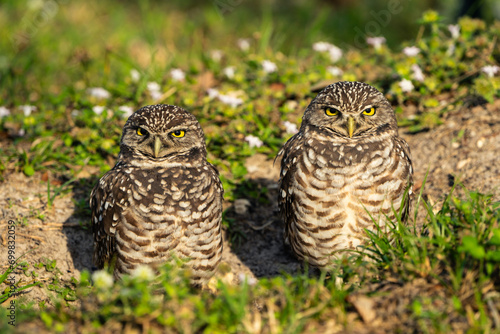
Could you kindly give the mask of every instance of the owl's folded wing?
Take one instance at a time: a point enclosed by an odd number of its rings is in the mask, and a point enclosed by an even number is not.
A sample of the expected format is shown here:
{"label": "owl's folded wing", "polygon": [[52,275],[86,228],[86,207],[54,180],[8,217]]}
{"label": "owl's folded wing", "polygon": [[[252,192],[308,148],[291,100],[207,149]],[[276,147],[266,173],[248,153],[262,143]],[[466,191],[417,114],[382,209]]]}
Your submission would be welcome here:
{"label": "owl's folded wing", "polygon": [[120,221],[120,219],[127,207],[128,203],[125,199],[126,189],[119,185],[118,180],[122,179],[122,170],[114,168],[103,176],[91,192],[90,201],[90,206],[92,213],[91,220],[92,230],[94,237],[94,247],[93,262],[99,268],[103,268],[105,264],[109,261],[115,252],[115,234],[116,228]]}

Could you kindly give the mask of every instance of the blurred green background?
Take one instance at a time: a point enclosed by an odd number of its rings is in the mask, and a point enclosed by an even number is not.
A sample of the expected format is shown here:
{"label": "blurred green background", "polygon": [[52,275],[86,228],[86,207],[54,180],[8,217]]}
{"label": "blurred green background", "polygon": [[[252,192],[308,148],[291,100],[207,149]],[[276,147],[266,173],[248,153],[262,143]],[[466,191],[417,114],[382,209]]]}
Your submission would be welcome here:
{"label": "blurred green background", "polygon": [[141,68],[149,68],[153,71],[199,59],[199,54],[212,49],[231,49],[239,38],[252,38],[257,44],[252,46],[259,52],[264,52],[266,48],[292,55],[310,51],[311,44],[318,41],[326,41],[337,45],[343,49],[365,47],[364,40],[367,35],[384,36],[389,47],[394,48],[402,41],[416,38],[419,32],[419,20],[425,10],[434,9],[440,13],[444,24],[455,22],[460,15],[479,16],[488,23],[500,17],[500,2],[495,0],[476,1],[432,0],[419,1],[403,0],[382,1],[378,0],[323,0],[267,1],[223,0],[199,1],[187,0],[163,1],[120,1],[18,0],[2,1],[0,9],[0,83],[3,87],[1,95],[4,99],[12,94],[16,83],[9,74],[29,75],[38,70],[37,80],[40,85],[47,85],[57,91],[58,84],[71,82],[71,72],[82,65],[86,70],[96,60],[104,59],[111,54]]}

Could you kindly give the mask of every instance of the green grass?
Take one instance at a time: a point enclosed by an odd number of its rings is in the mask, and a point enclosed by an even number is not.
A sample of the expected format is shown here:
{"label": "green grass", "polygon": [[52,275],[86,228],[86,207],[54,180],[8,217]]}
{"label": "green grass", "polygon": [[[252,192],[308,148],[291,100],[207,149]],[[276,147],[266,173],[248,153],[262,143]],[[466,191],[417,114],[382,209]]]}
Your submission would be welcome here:
{"label": "green grass", "polygon": [[[467,192],[467,198],[460,199],[450,193],[441,209],[437,213],[419,198],[423,206],[427,207],[427,221],[422,235],[415,234],[414,227],[396,223],[390,234],[372,234],[368,246],[371,261],[366,262],[366,256],[353,255],[348,259],[338,260],[331,275],[307,273],[260,279],[255,285],[243,284],[235,286],[222,279],[209,290],[199,290],[189,286],[189,274],[175,265],[167,265],[156,279],[148,272],[113,283],[111,276],[105,271],[93,274],[94,285],[88,272],[83,272],[80,281],[74,280],[70,286],[58,287],[56,280],[47,286],[55,292],[54,307],[42,307],[41,312],[29,308],[23,311],[21,324],[29,319],[50,330],[63,331],[77,328],[84,331],[130,328],[147,331],[227,333],[240,332],[304,332],[363,327],[372,328],[370,323],[363,324],[356,315],[356,298],[361,295],[375,303],[386,304],[387,310],[376,308],[372,310],[380,318],[390,316],[390,308],[399,307],[397,322],[376,325],[383,329],[405,331],[411,328],[420,332],[454,332],[460,328],[483,332],[499,326],[492,314],[499,306],[498,290],[500,286],[500,204],[491,201],[491,197],[475,192]],[[39,264],[47,270],[57,270],[53,261]],[[409,287],[404,294],[395,290],[402,287]],[[73,306],[74,299],[79,301],[78,306]],[[392,289],[380,288],[392,284]]]}
{"label": "green grass", "polygon": [[[274,5],[253,7],[244,3],[217,11],[214,5],[237,2],[215,2],[199,7],[188,1],[165,4],[145,0],[116,5],[109,1],[22,1],[5,3],[0,10],[0,105],[11,112],[0,119],[0,181],[16,171],[30,177],[50,171],[45,197],[48,208],[62,192],[78,192],[82,200],[75,200],[78,214],[88,218],[87,195],[99,176],[111,168],[118,153],[121,130],[126,118],[119,107],[126,106],[135,110],[144,105],[160,102],[184,106],[197,117],[205,131],[210,160],[220,170],[227,200],[231,201],[246,193],[260,203],[266,203],[268,190],[246,179],[245,161],[258,152],[272,158],[291,134],[286,132],[285,121],[298,125],[303,111],[319,87],[342,79],[368,82],[383,91],[396,109],[399,124],[412,133],[439,126],[447,112],[465,104],[491,102],[500,96],[500,76],[489,77],[482,69],[500,62],[500,23],[461,18],[459,37],[453,38],[447,26],[451,21],[432,12],[423,13],[413,4],[393,21],[406,29],[396,29],[381,48],[355,44],[350,24],[363,27],[372,6],[359,15],[349,8],[337,11],[299,2],[291,9]],[[19,324],[34,322],[50,331],[121,329],[123,325],[146,331],[197,332],[310,332],[364,326],[357,314],[357,296],[365,296],[385,310],[402,298],[394,328],[404,332],[409,328],[422,332],[450,332],[465,329],[476,332],[498,329],[499,283],[500,242],[499,207],[489,196],[466,190],[466,197],[456,198],[451,193],[441,208],[432,208],[422,200],[419,209],[428,212],[423,233],[394,221],[392,239],[382,234],[370,234],[370,262],[356,257],[338,262],[330,277],[310,273],[261,279],[256,285],[233,286],[222,280],[208,292],[190,288],[187,275],[175,267],[165,269],[157,290],[152,294],[150,282],[130,277],[105,288],[90,284],[90,273],[83,273],[79,281],[61,282],[56,263],[48,258],[33,267],[22,265],[26,277],[21,284],[30,284],[42,270],[52,275],[44,284],[52,294],[52,306],[36,305],[42,310],[37,312],[29,300],[20,301]],[[342,46],[343,56],[334,63],[328,53],[312,51],[313,44],[322,40]],[[216,89],[221,94],[242,100],[234,107],[208,95],[207,89]],[[246,237],[241,231],[231,230],[231,219],[224,220],[234,244]],[[90,95],[89,88],[104,87],[110,97],[100,98]],[[244,137],[253,135],[263,141],[262,147],[250,147]],[[175,68],[183,69],[185,80],[176,82],[169,72]],[[265,73],[262,62],[268,60],[277,64],[276,72]],[[402,50],[407,46],[417,46],[421,53],[408,57]],[[158,83],[161,97],[154,99],[149,82]],[[415,89],[406,93],[399,84],[409,79]],[[415,80],[413,67],[420,67],[425,80]],[[249,50],[238,48],[239,38],[248,38]],[[22,105],[31,105],[37,109],[24,113]],[[4,319],[7,310],[0,306],[0,317]],[[398,295],[401,289],[418,293]],[[216,50],[223,52],[219,60],[212,52]],[[33,215],[43,219],[43,213],[33,211]],[[332,74],[333,65],[343,73]],[[227,68],[232,67],[235,75],[228,75]],[[0,332],[9,329],[0,322]]]}

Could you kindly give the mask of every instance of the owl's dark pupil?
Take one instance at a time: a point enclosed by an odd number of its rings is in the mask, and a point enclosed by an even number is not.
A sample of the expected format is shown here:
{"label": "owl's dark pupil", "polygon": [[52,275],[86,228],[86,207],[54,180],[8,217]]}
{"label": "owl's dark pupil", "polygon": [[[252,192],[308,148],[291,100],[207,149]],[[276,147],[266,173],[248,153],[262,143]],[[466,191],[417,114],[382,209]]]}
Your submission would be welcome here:
{"label": "owl's dark pupil", "polygon": [[180,136],[181,135],[181,131],[179,130],[177,130],[173,133],[177,136]]}

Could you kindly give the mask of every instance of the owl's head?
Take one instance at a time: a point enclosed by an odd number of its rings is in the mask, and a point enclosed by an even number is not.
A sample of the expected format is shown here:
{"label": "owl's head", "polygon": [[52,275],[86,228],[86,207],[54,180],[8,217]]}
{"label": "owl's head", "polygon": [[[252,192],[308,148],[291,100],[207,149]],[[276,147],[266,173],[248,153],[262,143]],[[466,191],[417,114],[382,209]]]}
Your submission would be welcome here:
{"label": "owl's head", "polygon": [[333,135],[350,139],[356,139],[356,138],[389,132],[397,133],[397,124],[394,112],[390,104],[383,94],[373,87],[367,84],[359,82],[338,82],[323,89],[311,103],[304,113],[301,132],[308,126],[312,126],[323,131],[327,131]]}
{"label": "owl's head", "polygon": [[197,119],[189,112],[177,106],[159,104],[157,105],[146,106],[138,110],[129,117],[123,129],[120,148],[122,158],[129,156],[136,158],[145,158],[149,161],[158,161],[173,160],[185,157],[189,159],[202,158],[206,157],[206,149],[203,131]]}

